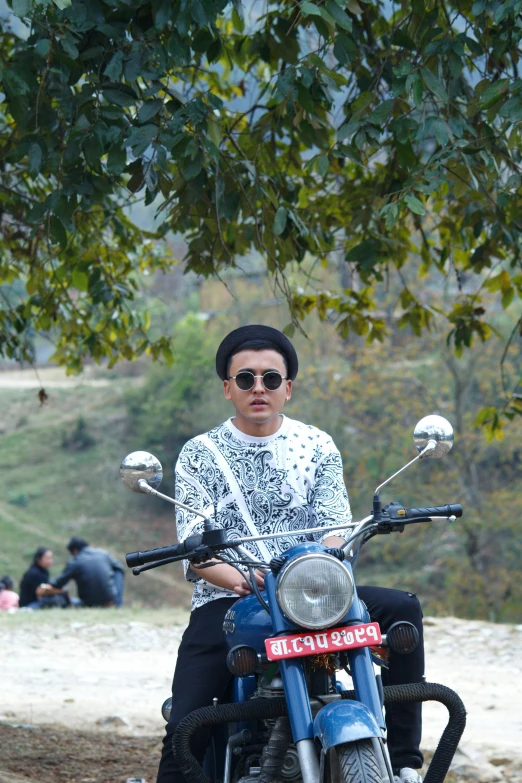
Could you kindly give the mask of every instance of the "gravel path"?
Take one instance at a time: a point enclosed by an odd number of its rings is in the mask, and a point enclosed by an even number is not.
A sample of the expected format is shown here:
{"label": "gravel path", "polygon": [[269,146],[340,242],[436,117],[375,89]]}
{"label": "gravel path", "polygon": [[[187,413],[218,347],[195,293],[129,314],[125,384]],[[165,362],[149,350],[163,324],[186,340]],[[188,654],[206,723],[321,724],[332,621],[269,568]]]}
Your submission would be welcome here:
{"label": "gravel path", "polygon": [[[107,736],[162,737],[164,726],[159,707],[169,694],[176,653],[184,626],[163,627],[143,622],[83,623],[80,618],[53,624],[27,622],[10,625],[7,617],[0,627],[0,648],[2,652],[2,693],[0,705],[0,721],[9,726],[51,724],[77,730],[101,732]],[[494,774],[477,776],[481,783],[502,779],[503,761],[518,760],[522,752],[522,665],[520,656],[522,626],[509,626],[447,618],[425,618],[428,681],[444,683],[458,692],[468,710],[468,723],[461,745],[465,753],[495,760]],[[445,707],[433,703],[424,706],[423,748],[429,750],[434,748],[447,719]],[[515,776],[509,779],[522,782],[522,776]]]}

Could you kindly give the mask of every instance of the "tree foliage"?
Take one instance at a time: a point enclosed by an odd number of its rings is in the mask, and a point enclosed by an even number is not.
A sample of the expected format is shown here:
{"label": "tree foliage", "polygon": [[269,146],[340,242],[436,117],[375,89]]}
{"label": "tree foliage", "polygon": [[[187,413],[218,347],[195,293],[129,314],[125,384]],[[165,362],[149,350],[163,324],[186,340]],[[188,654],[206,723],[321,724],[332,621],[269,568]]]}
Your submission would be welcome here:
{"label": "tree foliage", "polygon": [[[2,233],[0,279],[4,280],[0,352],[27,360],[33,331],[55,331],[56,359],[76,370],[86,355],[114,360],[147,350],[168,356],[167,341],[148,341],[145,323],[132,311],[137,271],[169,263],[151,236],[144,236],[129,219],[124,206],[136,197],[158,206],[158,238],[173,230],[186,236],[186,268],[206,276],[217,275],[251,250],[260,253],[291,306],[290,332],[313,310],[323,319],[335,317],[340,335],[355,333],[372,341],[386,338],[387,324],[376,307],[376,294],[392,275],[402,279],[407,265],[415,265],[416,285],[404,283],[396,308],[401,323],[417,335],[432,326],[436,311],[423,275],[448,291],[451,299],[443,314],[449,322],[448,341],[457,353],[491,336],[490,313],[483,292],[493,292],[496,308],[506,308],[522,299],[522,167],[521,0],[411,0],[395,3],[331,0],[250,0],[48,0],[11,0],[13,11],[31,26],[27,42],[4,30],[1,41],[2,133],[0,144]],[[290,270],[310,256],[325,264],[340,257],[346,265],[346,285],[335,291],[292,287]],[[520,385],[505,389],[504,407],[483,414],[494,431],[501,416],[522,412]],[[522,323],[518,319],[510,340],[518,340]]]}
{"label": "tree foliage", "polygon": [[126,398],[128,414],[128,432],[136,449],[143,448],[143,444],[147,444],[147,449],[154,450],[166,464],[173,466],[182,447],[187,440],[213,427],[230,413],[215,373],[216,334],[207,330],[204,322],[191,312],[173,330],[174,364],[172,368],[156,363],[148,367],[144,385],[128,391]]}

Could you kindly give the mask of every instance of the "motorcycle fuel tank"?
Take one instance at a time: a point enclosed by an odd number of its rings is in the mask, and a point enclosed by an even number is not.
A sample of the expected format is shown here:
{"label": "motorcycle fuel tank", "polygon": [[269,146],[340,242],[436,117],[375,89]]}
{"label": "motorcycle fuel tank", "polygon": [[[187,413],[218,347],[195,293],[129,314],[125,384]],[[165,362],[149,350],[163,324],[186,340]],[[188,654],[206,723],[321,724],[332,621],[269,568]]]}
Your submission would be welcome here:
{"label": "motorcycle fuel tank", "polygon": [[255,595],[251,595],[239,599],[227,612],[224,619],[223,629],[229,649],[238,645],[246,645],[255,649],[257,653],[261,654],[265,653],[265,639],[273,634],[271,619],[268,613],[259,603]]}

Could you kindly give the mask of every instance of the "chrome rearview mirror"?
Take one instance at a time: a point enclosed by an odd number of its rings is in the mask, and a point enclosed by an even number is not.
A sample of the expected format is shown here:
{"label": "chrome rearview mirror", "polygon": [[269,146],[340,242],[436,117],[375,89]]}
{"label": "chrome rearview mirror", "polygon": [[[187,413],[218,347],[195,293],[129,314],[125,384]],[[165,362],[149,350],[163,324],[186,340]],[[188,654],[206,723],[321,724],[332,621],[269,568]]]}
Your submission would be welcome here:
{"label": "chrome rearview mirror", "polygon": [[126,456],[121,463],[120,468],[120,477],[124,485],[132,491],[140,493],[146,491],[140,485],[140,481],[145,480],[149,486],[156,490],[162,482],[162,466],[158,459],[153,455],[144,451],[135,451]]}
{"label": "chrome rearview mirror", "polygon": [[448,420],[438,415],[429,415],[420,420],[417,424],[414,431],[413,438],[414,443],[422,458],[440,458],[447,454],[452,448],[454,440],[453,428]]}
{"label": "chrome rearview mirror", "polygon": [[406,469],[419,460],[428,457],[440,458],[451,450],[454,438],[452,425],[444,418],[437,415],[429,415],[420,420],[417,424],[414,431],[414,443],[419,453],[416,457],[400,469],[384,482],[377,487],[374,493],[374,516],[380,513],[380,502],[378,497],[380,490]]}

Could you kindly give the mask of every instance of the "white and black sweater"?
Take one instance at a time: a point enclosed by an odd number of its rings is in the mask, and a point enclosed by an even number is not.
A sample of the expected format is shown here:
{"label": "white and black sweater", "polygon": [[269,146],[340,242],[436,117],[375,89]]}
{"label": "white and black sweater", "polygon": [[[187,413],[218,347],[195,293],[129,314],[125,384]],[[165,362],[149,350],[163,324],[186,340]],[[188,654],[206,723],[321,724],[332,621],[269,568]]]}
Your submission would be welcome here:
{"label": "white and black sweater", "polygon": [[[266,562],[298,543],[306,540],[305,535],[296,533],[311,527],[327,527],[351,522],[351,515],[348,497],[344,483],[341,456],[330,436],[316,428],[283,416],[280,429],[272,436],[258,437],[246,435],[236,428],[231,419],[210,431],[187,442],[180,453],[175,470],[175,498],[205,514],[219,527],[228,530],[231,538],[288,531],[289,536],[244,544],[256,559]],[[235,597],[235,593],[215,586],[202,579],[185,563],[187,580],[194,582],[193,609],[220,597]],[[182,541],[190,535],[202,532],[203,524],[201,518],[177,508],[176,517],[178,540]],[[350,529],[316,536],[316,540],[322,541],[329,535],[349,536]]]}

